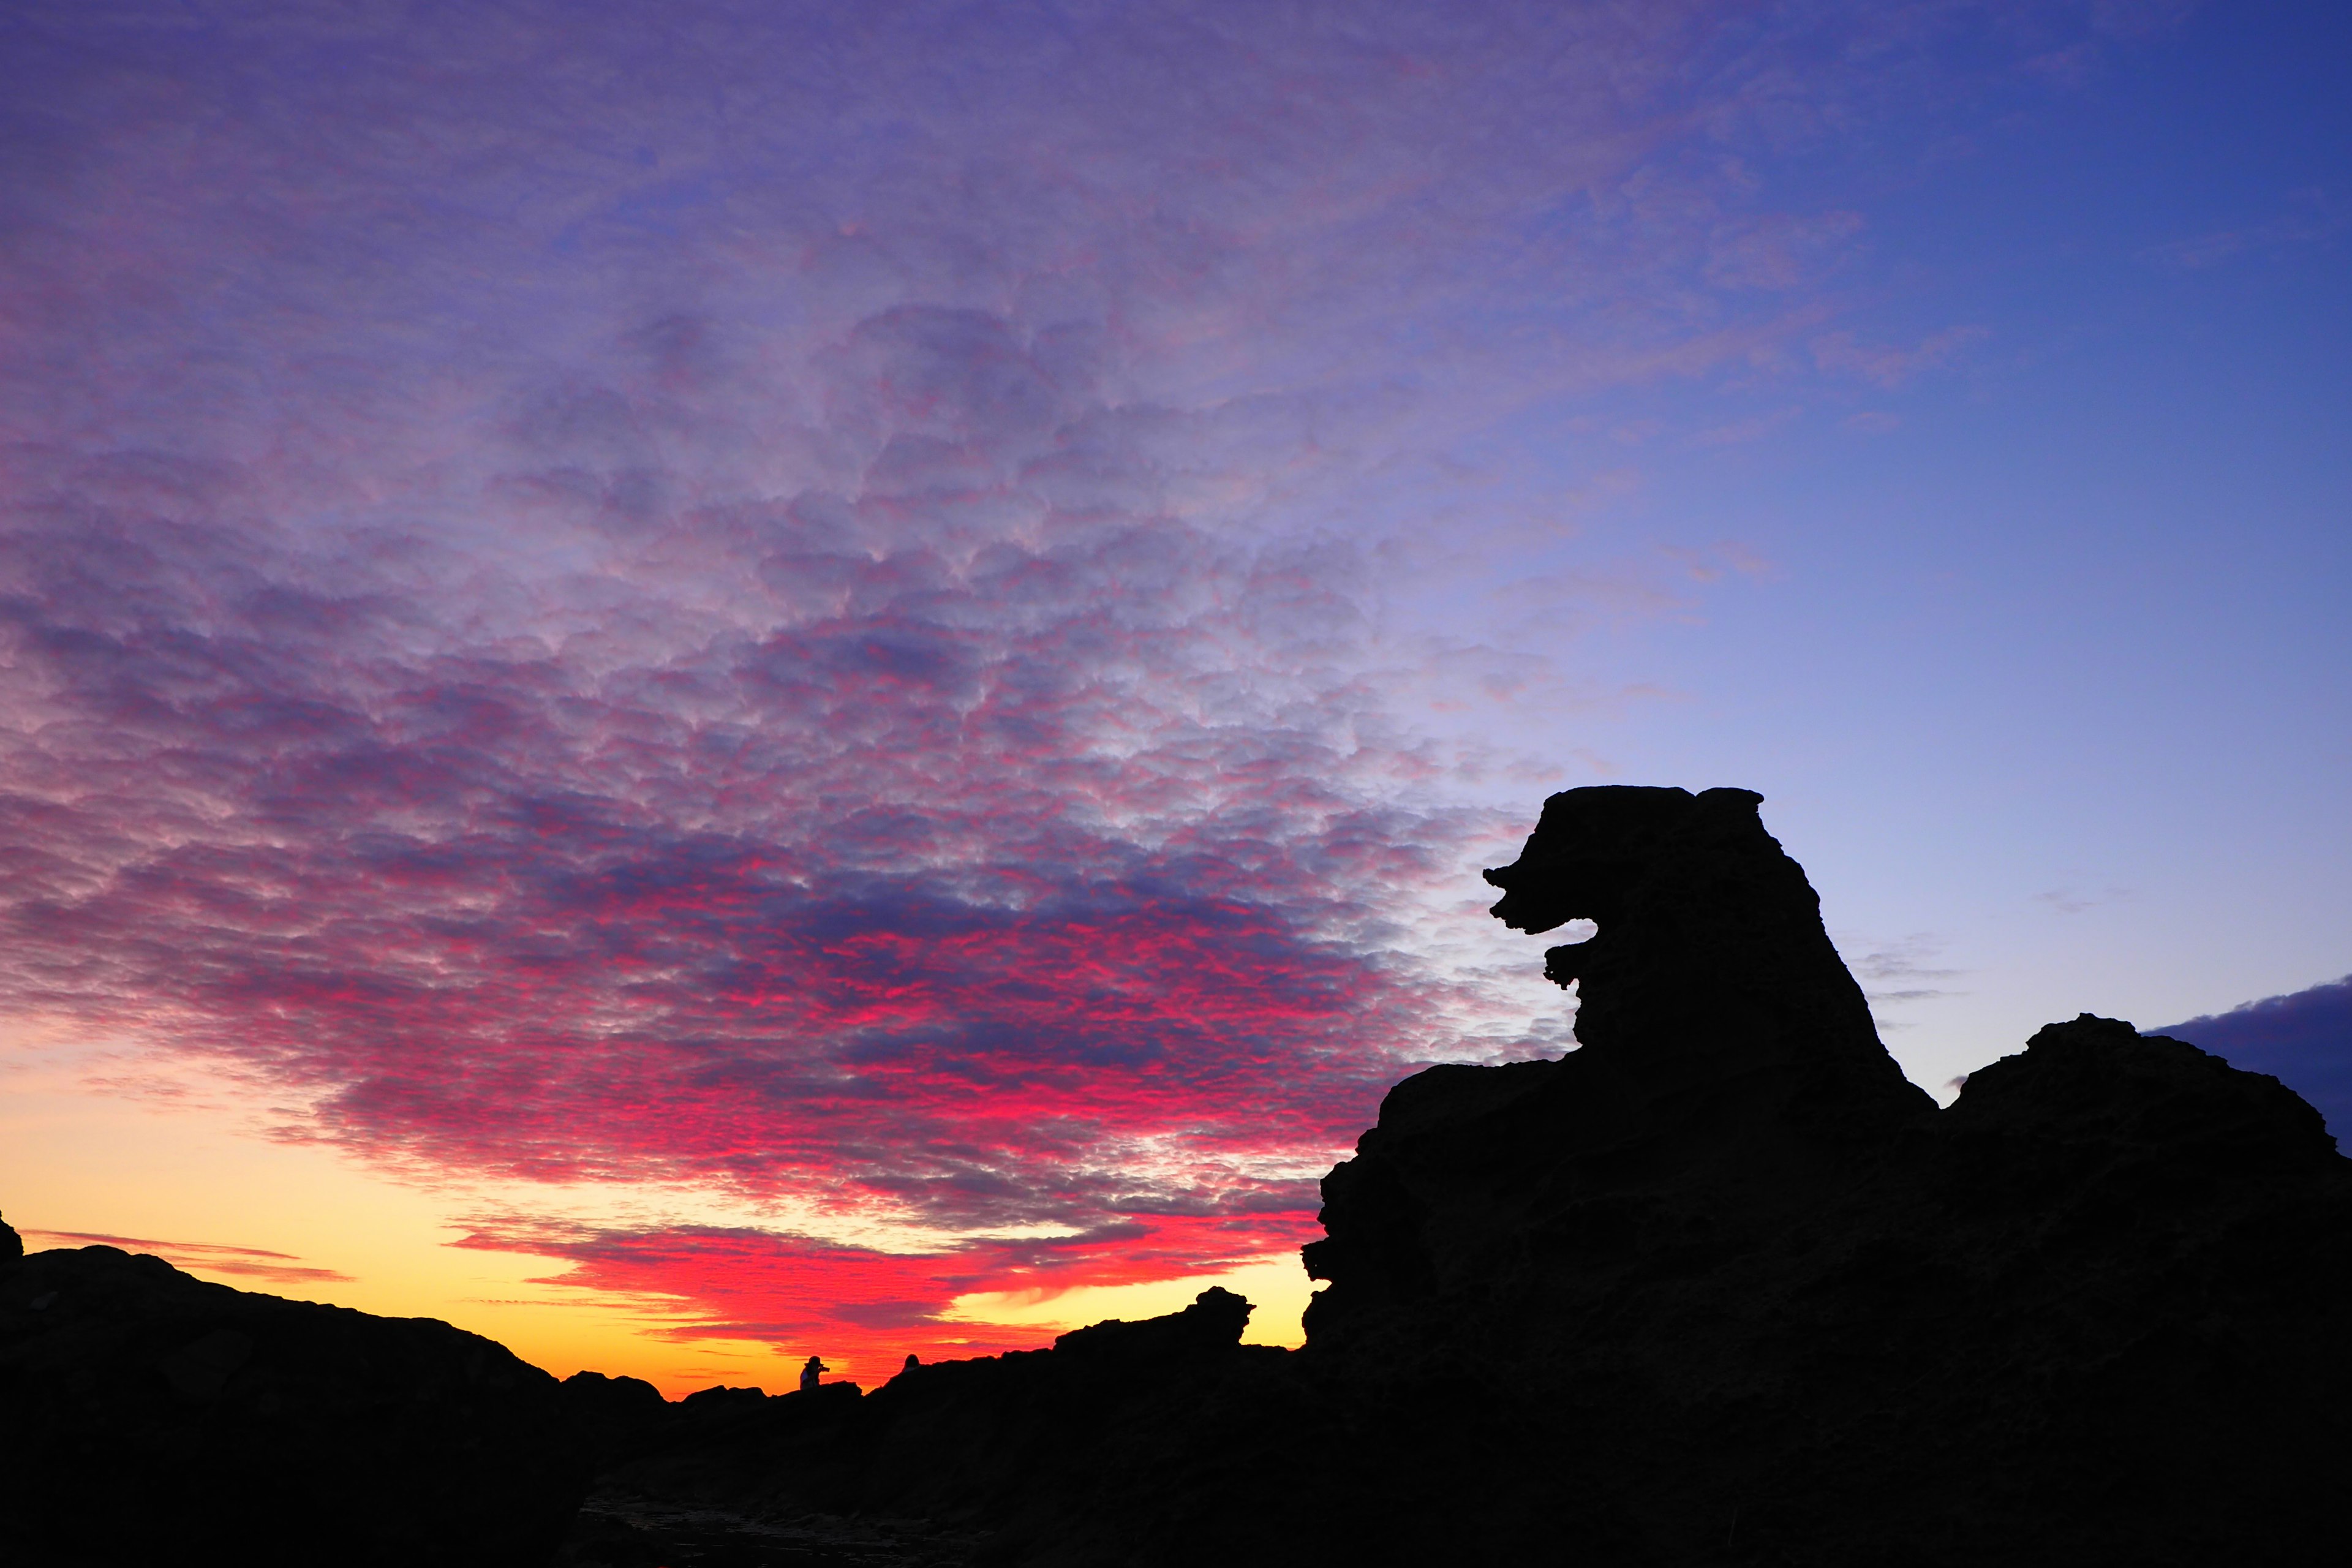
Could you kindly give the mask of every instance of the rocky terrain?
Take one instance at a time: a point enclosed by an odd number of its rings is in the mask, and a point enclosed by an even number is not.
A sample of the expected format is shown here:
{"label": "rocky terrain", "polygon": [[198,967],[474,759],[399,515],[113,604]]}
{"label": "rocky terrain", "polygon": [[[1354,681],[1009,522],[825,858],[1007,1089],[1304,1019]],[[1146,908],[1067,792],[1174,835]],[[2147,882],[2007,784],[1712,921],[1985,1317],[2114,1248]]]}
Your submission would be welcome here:
{"label": "rocky terrain", "polygon": [[646,1385],[584,1373],[562,1386],[446,1325],[395,1323],[224,1290],[104,1248],[39,1255],[0,1277],[0,1393],[8,1409],[7,1515],[68,1544],[127,1492],[187,1542],[271,1535],[397,1519],[406,1561],[597,1564],[1411,1562],[1629,1564],[2314,1564],[2341,1561],[2352,1427],[2352,1177],[2315,1112],[2274,1080],[2089,1014],[2043,1029],[1940,1110],[1896,1070],[1822,926],[1814,893],[1741,792],[1596,788],[1553,796],[1517,863],[1494,871],[1499,919],[1533,932],[1589,918],[1599,934],[1547,954],[1548,973],[1580,989],[1579,1050],[1557,1061],[1432,1068],[1396,1086],[1356,1153],[1328,1175],[1304,1350],[1240,1345],[1248,1303],[1216,1290],[1173,1317],[1080,1330],[1043,1351],[913,1368],[869,1394],[845,1384],[776,1397],[719,1389],[669,1405]]}
{"label": "rocky terrain", "polygon": [[570,1527],[593,1473],[558,1382],[495,1342],[434,1321],[382,1319],[349,1310],[249,1293],[194,1279],[158,1258],[100,1246],[23,1256],[16,1232],[0,1226],[0,1561],[29,1567],[205,1561],[257,1564],[509,1565],[547,1561]]}

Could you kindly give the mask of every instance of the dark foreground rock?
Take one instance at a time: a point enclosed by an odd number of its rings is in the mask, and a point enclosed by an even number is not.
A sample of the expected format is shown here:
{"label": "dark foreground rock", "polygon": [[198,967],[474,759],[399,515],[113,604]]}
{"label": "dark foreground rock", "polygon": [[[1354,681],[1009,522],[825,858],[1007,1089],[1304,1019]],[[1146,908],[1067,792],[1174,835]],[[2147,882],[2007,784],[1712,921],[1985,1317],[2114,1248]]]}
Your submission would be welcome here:
{"label": "dark foreground rock", "polygon": [[494,1342],[432,1320],[397,1320],[245,1292],[190,1278],[159,1258],[99,1246],[10,1258],[0,1245],[0,1561],[34,1567],[195,1562],[256,1564],[512,1565],[545,1563],[567,1530],[588,1483],[591,1458],[576,1439],[556,1382]]}
{"label": "dark foreground rock", "polygon": [[1287,1355],[1201,1333],[1178,1352],[1091,1363],[1070,1337],[1051,1352],[921,1369],[872,1394],[771,1401],[730,1435],[658,1438],[616,1472],[643,1494],[767,1510],[919,1518],[972,1532],[973,1561],[1050,1564],[1396,1562],[1632,1564],[2324,1564],[2346,1560],[2352,1453],[2352,1173],[2312,1110],[2273,1080],[2090,1015],[2046,1028],[1940,1110],[1897,1072],[1821,924],[1815,895],[1739,791],[1593,789],[1554,796],[1517,863],[1495,872],[1500,918],[1530,931],[1591,918],[1599,934],[1548,955],[1550,975],[1580,987],[1580,1050],[1558,1061],[1434,1068],[1396,1086],[1355,1156],[1328,1176],[1307,1346]]}
{"label": "dark foreground rock", "polygon": [[[1290,1356],[1279,1348],[1238,1343],[1252,1309],[1240,1296],[1213,1289],[1181,1312],[1139,1322],[1108,1321],[1062,1335],[1050,1349],[910,1367],[869,1394],[845,1381],[771,1398],[688,1399],[655,1415],[609,1463],[567,1562],[625,1568],[645,1551],[725,1533],[729,1552],[747,1565],[836,1560],[798,1555],[761,1541],[797,1540],[792,1552],[836,1551],[841,1560],[940,1564],[1017,1561],[1047,1552],[1062,1562],[1121,1561],[1132,1534],[1171,1531],[1190,1537],[1189,1517],[1231,1513],[1233,1479],[1212,1464],[1198,1492],[1186,1485],[1189,1449],[1203,1423],[1261,1416],[1265,1389]],[[1245,1510],[1275,1507],[1282,1487],[1272,1476],[1240,1500]],[[853,1519],[881,1539],[850,1540]]]}

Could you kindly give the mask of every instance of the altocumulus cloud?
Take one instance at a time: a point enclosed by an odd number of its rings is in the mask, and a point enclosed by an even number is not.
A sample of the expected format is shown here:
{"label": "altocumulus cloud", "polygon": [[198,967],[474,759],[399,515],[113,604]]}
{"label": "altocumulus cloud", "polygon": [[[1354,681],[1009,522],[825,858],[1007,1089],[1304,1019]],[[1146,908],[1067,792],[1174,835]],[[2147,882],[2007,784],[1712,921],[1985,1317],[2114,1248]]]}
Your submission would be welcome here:
{"label": "altocumulus cloud", "polygon": [[[1005,472],[954,491],[892,478],[909,434],[885,441],[855,500],[825,492],[688,515],[574,573],[525,583],[393,540],[289,535],[238,521],[212,478],[154,458],[95,458],[23,506],[9,548],[12,684],[10,985],[17,1006],[141,1025],[310,1091],[326,1131],[451,1166],[545,1178],[717,1178],[762,1193],[812,1181],[950,1226],[1099,1223],[1135,1184],[1200,1207],[1263,1190],[1256,1152],[1331,1144],[1396,1065],[1380,1042],[1423,1042],[1434,978],[1384,942],[1378,912],[1442,866],[1465,821],[1383,801],[1377,784],[1410,763],[1329,659],[1354,636],[1351,611],[1280,550],[1231,551],[1173,519],[1039,501],[1001,434],[984,454]],[[971,321],[897,315],[880,381],[919,384],[931,427],[1003,416],[992,395],[941,385],[967,364]],[[434,587],[337,584],[372,547],[404,552]],[[1087,419],[1034,379],[1036,439]],[[1018,525],[944,542],[958,510],[1018,511]],[[992,376],[1037,376],[997,335]],[[1136,1144],[1173,1139],[1156,1172],[1138,1173]],[[689,602],[705,576],[732,605]]]}
{"label": "altocumulus cloud", "polygon": [[1716,6],[1134,6],[20,5],[0,54],[0,1005],[218,1063],[298,1108],[300,1131],[451,1179],[681,1184],[793,1206],[799,1229],[593,1227],[509,1213],[474,1237],[567,1259],[579,1282],[688,1302],[711,1330],[768,1339],[930,1324],[954,1296],[1020,1281],[1165,1279],[1295,1246],[1325,1164],[1401,1069],[1425,1058],[1558,1047],[1409,929],[1508,827],[1447,793],[1449,756],[1400,717],[1393,693],[1432,669],[1476,690],[1525,688],[1524,657],[1402,642],[1382,610],[1391,584],[1438,558],[1412,523],[1453,438],[1538,400],[1736,364],[1802,374],[1823,313],[1801,286],[1856,227],[1850,215],[1771,213],[1726,148],[1759,127],[1785,141],[1894,90],[1941,9],[1880,6],[1795,27],[1727,26]]}

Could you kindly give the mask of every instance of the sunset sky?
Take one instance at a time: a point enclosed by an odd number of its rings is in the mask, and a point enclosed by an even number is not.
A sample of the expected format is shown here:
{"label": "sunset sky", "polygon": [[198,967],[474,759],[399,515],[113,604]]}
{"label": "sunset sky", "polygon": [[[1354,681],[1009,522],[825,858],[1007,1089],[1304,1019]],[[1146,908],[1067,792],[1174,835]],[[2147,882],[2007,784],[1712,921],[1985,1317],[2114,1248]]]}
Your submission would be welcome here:
{"label": "sunset sky", "polygon": [[2301,1088],[2351,1135],[2352,707],[2352,7],[2179,0],[848,5],[20,0],[0,15],[0,1203],[34,1247],[112,1240],[244,1288],[455,1321],[549,1367],[782,1389],[808,1353],[871,1385],[900,1363],[1034,1345],[1078,1322],[1167,1310],[1216,1279],[1261,1303],[1252,1338],[1296,1342],[1318,1180],[1410,1069],[1571,1049],[1573,1003],[1483,908],[1547,793],[1596,782],[1755,788],[1911,1078],[1933,1091],[2080,1010],[2180,1031]]}

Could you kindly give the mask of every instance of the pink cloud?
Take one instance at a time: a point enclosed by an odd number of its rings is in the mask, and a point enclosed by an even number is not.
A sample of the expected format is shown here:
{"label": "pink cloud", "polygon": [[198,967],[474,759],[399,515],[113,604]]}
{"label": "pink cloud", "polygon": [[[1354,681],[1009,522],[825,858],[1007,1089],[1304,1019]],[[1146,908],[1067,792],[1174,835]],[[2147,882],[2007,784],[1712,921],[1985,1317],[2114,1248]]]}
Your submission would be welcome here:
{"label": "pink cloud", "polygon": [[303,1264],[299,1258],[276,1251],[224,1244],[168,1241],[103,1234],[27,1229],[24,1234],[28,1239],[68,1247],[103,1246],[161,1257],[179,1267],[248,1279],[279,1289],[348,1283],[352,1277],[336,1270]]}

